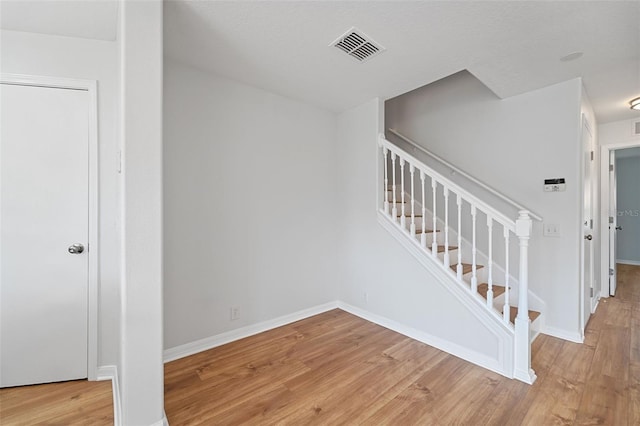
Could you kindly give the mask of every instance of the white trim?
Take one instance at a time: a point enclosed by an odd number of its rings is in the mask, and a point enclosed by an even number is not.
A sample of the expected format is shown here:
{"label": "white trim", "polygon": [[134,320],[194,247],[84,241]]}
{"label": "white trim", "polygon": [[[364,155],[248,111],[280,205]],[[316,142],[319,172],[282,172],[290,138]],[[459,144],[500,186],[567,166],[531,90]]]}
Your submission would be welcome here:
{"label": "white trim", "polygon": [[476,178],[470,175],[463,170],[450,163],[437,155],[428,150],[409,138],[403,135],[395,129],[389,128],[388,131],[400,138],[405,142],[441,163],[453,171],[478,185],[519,210],[527,210],[532,218],[542,222],[542,217],[534,213],[529,209],[522,205]]}
{"label": "white trim", "polygon": [[165,412],[163,412],[163,418],[157,422],[154,423],[150,426],[169,426],[169,423]]}
{"label": "white trim", "polygon": [[312,316],[338,308],[338,301],[334,301],[299,311],[276,318],[247,326],[205,338],[164,350],[164,363],[169,362],[210,349],[244,338],[295,322]]}
{"label": "white trim", "polygon": [[[498,312],[491,312],[487,309],[484,300],[480,295],[475,296],[461,286],[457,280],[454,273],[444,269],[441,265],[434,262],[432,258],[425,255],[422,248],[417,240],[409,237],[408,231],[404,231],[394,224],[384,212],[378,210],[378,222],[410,253],[430,272],[435,276],[438,283],[449,292],[496,337],[498,358],[497,362],[501,367],[496,370],[491,367],[491,363],[479,364],[508,377],[513,377],[514,357],[513,347],[515,331],[513,325],[504,323]],[[468,355],[463,352],[453,354],[464,359]]]}
{"label": "white trim", "polygon": [[98,379],[98,319],[99,253],[99,159],[97,88],[97,80],[72,79],[42,76],[2,73],[0,77],[0,83],[87,91],[89,97],[88,106],[88,142],[89,146],[88,183],[89,187],[88,202],[88,220],[89,224],[87,245],[88,265],[88,306],[87,331],[88,335],[87,346],[87,371],[88,379],[94,381]]}
{"label": "white trim", "polygon": [[505,365],[499,360],[471,350],[444,339],[437,337],[423,331],[412,328],[392,320],[357,307],[344,302],[338,302],[338,308],[368,321],[374,323],[448,353],[462,359],[507,377],[513,378],[512,372],[505,369]]}
{"label": "white trim", "polygon": [[640,266],[640,261],[633,260],[629,260],[617,259],[616,262],[617,263],[629,265],[635,265]]}
{"label": "white trim", "polygon": [[[410,237],[409,231],[404,231],[392,221],[389,218],[383,211],[378,210],[378,222],[388,231],[430,272],[436,276],[437,280],[444,288],[448,290],[481,321],[485,321],[488,317],[494,320],[492,329],[497,332],[505,332],[513,334],[514,328],[512,324],[507,325],[502,321],[502,316],[495,312],[495,315],[491,312],[485,309],[486,303],[482,297],[478,294],[474,299],[468,297],[469,295],[474,296],[470,291],[466,291],[457,281],[455,273],[451,272],[440,264],[433,261],[433,258],[425,255],[419,242],[415,239]],[[451,286],[449,282],[454,283]]]}
{"label": "white trim", "polygon": [[396,145],[385,139],[384,135],[380,133],[378,141],[380,147],[384,147],[418,169],[423,171],[433,179],[440,183],[447,182],[447,188],[452,192],[461,196],[468,203],[473,204],[485,214],[491,214],[494,220],[502,225],[511,232],[515,233],[515,221],[493,207],[478,198],[473,194],[448,179],[413,156],[405,152]]}
{"label": "white trim", "polygon": [[601,297],[610,297],[609,271],[609,250],[610,238],[608,218],[610,214],[609,179],[609,166],[610,152],[620,149],[636,147],[640,146],[640,140],[636,137],[629,140],[613,144],[605,145],[600,146],[601,153],[600,158],[600,211],[601,224],[600,253],[601,289]]}
{"label": "white trim", "polygon": [[121,414],[122,415],[120,394],[118,377],[117,366],[114,365],[98,366],[96,380],[101,381],[107,380],[111,380],[112,384],[112,389],[114,412],[114,426],[122,426]]}
{"label": "white trim", "polygon": [[573,342],[578,343],[583,343],[584,339],[582,335],[578,332],[568,332],[568,331],[549,326],[544,326],[540,333],[554,337]]}
{"label": "white trim", "polygon": [[[587,256],[591,255],[591,289],[595,286],[596,279],[595,274],[595,243],[585,242],[584,236],[586,231],[583,224],[590,220],[596,221],[595,193],[594,189],[597,185],[596,177],[597,173],[595,161],[595,157],[589,164],[589,170],[585,166],[585,156],[587,152],[591,152],[595,153],[595,136],[592,132],[590,123],[585,113],[581,113],[580,136],[580,161],[579,165],[580,175],[580,207],[581,211],[580,215],[581,219],[578,225],[579,245],[579,320],[581,333],[584,333],[588,321],[591,315],[591,309],[595,295],[589,296],[590,300],[585,300],[587,291],[586,288],[585,266]],[[587,170],[591,171],[589,186],[590,193],[589,195],[590,209],[589,213],[590,217],[585,217],[585,198],[584,194],[585,190]],[[600,238],[596,232],[597,228],[593,225],[590,229],[590,233],[596,241]],[[587,133],[589,137],[589,146],[585,146],[585,137]],[[591,244],[591,251],[586,250],[587,244]],[[585,304],[589,304],[589,309],[585,310]]]}

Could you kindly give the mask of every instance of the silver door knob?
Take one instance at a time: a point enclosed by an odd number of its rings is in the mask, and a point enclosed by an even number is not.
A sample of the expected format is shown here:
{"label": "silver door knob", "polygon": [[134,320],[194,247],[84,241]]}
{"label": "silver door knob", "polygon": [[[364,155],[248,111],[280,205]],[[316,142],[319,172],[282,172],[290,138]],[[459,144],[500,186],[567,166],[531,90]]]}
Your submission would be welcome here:
{"label": "silver door knob", "polygon": [[585,239],[590,241],[593,238],[591,234],[584,236]]}
{"label": "silver door knob", "polygon": [[617,230],[622,230],[622,226],[619,225],[614,228]]}
{"label": "silver door knob", "polygon": [[84,250],[84,246],[81,244],[77,243],[68,247],[68,252],[72,254],[79,254],[83,252]]}

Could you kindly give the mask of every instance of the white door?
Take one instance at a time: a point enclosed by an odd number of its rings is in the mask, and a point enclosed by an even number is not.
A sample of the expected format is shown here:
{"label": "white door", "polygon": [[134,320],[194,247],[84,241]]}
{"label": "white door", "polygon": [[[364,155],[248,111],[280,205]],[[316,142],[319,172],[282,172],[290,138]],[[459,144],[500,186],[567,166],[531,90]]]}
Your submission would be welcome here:
{"label": "white door", "polygon": [[609,293],[611,296],[615,296],[617,279],[616,254],[616,231],[618,230],[617,219],[617,184],[616,179],[615,150],[610,150],[609,185],[609,217],[611,218],[609,222]]}
{"label": "white door", "polygon": [[594,244],[593,239],[594,221],[593,206],[594,208],[593,197],[594,157],[593,137],[588,122],[583,116],[582,142],[583,148],[583,234],[582,263],[583,267],[582,276],[583,274],[582,301],[582,330],[585,327],[591,314],[593,291],[594,265]]}
{"label": "white door", "polygon": [[88,286],[88,130],[88,95],[87,91],[21,85],[1,84],[0,159],[0,381],[1,387],[87,378]]}

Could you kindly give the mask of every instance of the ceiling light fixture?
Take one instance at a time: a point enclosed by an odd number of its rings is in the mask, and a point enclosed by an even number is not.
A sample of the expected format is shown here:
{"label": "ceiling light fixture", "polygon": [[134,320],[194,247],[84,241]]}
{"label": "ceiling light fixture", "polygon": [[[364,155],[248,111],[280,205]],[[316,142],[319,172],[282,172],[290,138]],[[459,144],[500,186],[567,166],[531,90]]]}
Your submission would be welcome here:
{"label": "ceiling light fixture", "polygon": [[640,96],[629,101],[630,109],[636,110],[640,110]]}

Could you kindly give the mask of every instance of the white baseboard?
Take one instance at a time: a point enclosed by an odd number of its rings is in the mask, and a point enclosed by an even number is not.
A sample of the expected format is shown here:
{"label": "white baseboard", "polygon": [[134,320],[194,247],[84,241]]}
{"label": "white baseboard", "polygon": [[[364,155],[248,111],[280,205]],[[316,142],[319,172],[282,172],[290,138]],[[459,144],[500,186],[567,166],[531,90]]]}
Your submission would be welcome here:
{"label": "white baseboard", "polygon": [[338,308],[364,319],[431,346],[453,355],[464,360],[472,363],[507,377],[513,378],[512,372],[506,371],[505,366],[500,364],[498,360],[468,349],[451,342],[424,332],[404,325],[397,322],[346,303],[338,301]]}
{"label": "white baseboard", "polygon": [[172,361],[219,346],[260,333],[304,319],[330,310],[338,308],[338,301],[333,301],[328,303],[299,311],[273,319],[254,324],[188,343],[164,350],[164,362]]}
{"label": "white baseboard", "polygon": [[577,343],[583,343],[584,339],[579,332],[571,332],[553,327],[549,326],[545,326],[541,331],[542,334],[545,334],[550,336]]}
{"label": "white baseboard", "polygon": [[166,416],[166,413],[163,412],[163,418],[157,422],[150,426],[169,426],[168,420]]}
{"label": "white baseboard", "polygon": [[616,263],[631,265],[640,266],[640,261],[630,260],[616,260]]}
{"label": "white baseboard", "polygon": [[122,426],[121,415],[121,401],[119,389],[119,384],[118,377],[117,366],[113,365],[107,365],[105,366],[99,366],[97,372],[97,380],[100,381],[107,380],[111,380],[112,384],[112,388],[114,411],[114,426]]}

